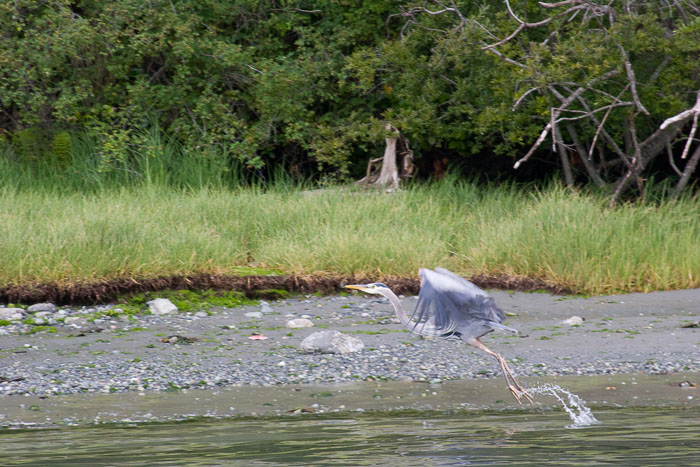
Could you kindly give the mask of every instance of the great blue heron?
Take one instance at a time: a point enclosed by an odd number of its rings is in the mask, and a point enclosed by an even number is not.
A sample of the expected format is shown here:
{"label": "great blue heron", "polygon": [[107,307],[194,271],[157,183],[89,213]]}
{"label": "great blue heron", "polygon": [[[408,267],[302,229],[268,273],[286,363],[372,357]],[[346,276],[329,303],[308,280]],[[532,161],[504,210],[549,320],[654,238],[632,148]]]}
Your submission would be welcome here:
{"label": "great blue heron", "polygon": [[400,322],[414,333],[427,337],[458,338],[496,358],[501,367],[509,390],[519,403],[523,397],[532,403],[530,395],[516,380],[503,357],[487,348],[479,339],[496,328],[517,334],[518,331],[502,324],[505,319],[505,313],[497,307],[493,298],[471,282],[443,268],[432,270],[420,268],[421,284],[417,306],[409,319],[398,297],[384,283],[373,283],[361,285],[345,285],[346,288],[358,290],[368,293],[382,295],[391,301]]}

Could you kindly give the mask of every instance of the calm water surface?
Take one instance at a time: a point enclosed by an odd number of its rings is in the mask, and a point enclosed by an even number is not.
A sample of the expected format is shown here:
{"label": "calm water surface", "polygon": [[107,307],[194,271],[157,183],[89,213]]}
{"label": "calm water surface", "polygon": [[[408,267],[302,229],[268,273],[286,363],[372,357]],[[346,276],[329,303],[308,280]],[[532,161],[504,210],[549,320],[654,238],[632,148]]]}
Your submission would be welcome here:
{"label": "calm water surface", "polygon": [[642,409],[626,408],[593,412],[601,423],[583,428],[566,428],[570,421],[564,413],[528,414],[485,414],[384,416],[366,415],[350,418],[295,417],[259,420],[213,420],[186,422],[23,430],[0,430],[0,450],[3,465],[335,465],[391,465],[402,466],[519,464],[524,465],[597,465],[609,463],[619,465],[700,465],[700,408],[683,409]]}

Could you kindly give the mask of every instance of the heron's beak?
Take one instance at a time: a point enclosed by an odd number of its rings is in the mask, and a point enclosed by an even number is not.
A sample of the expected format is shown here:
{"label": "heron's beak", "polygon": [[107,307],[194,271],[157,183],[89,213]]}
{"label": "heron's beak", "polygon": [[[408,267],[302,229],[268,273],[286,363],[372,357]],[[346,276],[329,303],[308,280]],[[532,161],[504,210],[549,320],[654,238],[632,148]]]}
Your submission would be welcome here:
{"label": "heron's beak", "polygon": [[367,292],[367,286],[365,285],[347,285],[343,287],[350,289],[364,291],[362,292]]}

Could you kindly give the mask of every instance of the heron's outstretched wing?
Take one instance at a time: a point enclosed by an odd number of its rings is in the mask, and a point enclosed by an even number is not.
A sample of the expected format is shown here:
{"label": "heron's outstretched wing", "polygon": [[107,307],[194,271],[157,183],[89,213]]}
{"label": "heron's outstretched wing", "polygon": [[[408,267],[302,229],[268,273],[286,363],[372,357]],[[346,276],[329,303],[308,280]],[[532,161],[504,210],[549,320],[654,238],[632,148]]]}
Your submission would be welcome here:
{"label": "heron's outstretched wing", "polygon": [[430,337],[442,336],[453,332],[458,326],[471,324],[477,321],[486,321],[499,325],[505,318],[505,314],[497,308],[492,298],[480,288],[463,278],[443,268],[436,268],[436,270],[422,269],[419,272],[422,280],[418,303],[410,319],[414,323],[413,331],[419,334]]}

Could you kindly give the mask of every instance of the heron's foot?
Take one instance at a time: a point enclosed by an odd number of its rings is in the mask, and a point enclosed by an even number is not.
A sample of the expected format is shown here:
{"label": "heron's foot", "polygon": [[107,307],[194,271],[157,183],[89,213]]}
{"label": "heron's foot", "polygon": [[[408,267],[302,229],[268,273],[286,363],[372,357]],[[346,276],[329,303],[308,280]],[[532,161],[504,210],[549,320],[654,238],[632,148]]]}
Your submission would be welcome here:
{"label": "heron's foot", "polygon": [[508,384],[508,388],[513,396],[519,404],[523,404],[521,400],[523,398],[532,404],[533,400],[529,393],[521,386],[516,382],[518,381],[513,380],[515,384]]}
{"label": "heron's foot", "polygon": [[529,393],[520,385],[515,377],[510,370],[506,362],[503,358],[499,356],[498,360],[501,365],[508,388],[520,405],[521,403],[522,405],[521,398],[525,398],[529,403],[533,403],[533,400]]}
{"label": "heron's foot", "polygon": [[516,390],[518,391],[520,396],[525,398],[529,403],[533,403],[534,402],[532,397],[527,391],[524,387],[521,386],[512,374],[510,374],[510,376],[514,385]]}

